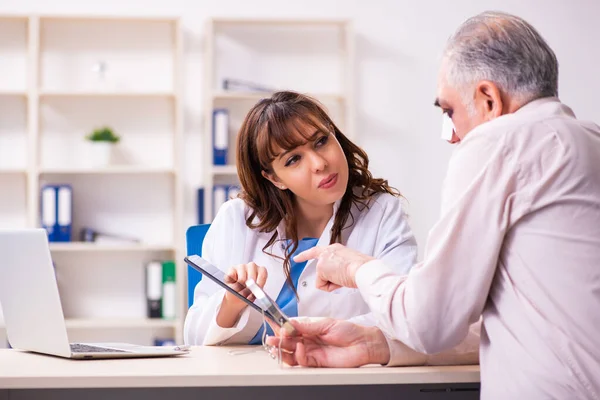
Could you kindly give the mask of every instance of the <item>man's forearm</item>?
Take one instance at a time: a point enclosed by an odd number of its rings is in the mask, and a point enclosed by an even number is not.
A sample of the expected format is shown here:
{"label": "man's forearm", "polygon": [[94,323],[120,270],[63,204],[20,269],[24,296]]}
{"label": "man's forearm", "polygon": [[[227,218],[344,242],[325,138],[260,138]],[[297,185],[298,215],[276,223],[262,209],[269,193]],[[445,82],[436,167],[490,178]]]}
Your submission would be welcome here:
{"label": "man's forearm", "polygon": [[407,345],[400,341],[385,337],[389,346],[389,361],[384,365],[391,366],[406,366],[429,365],[473,365],[479,363],[479,346],[481,321],[471,325],[468,334],[460,344],[450,349],[438,353],[430,354],[424,354],[411,349]]}

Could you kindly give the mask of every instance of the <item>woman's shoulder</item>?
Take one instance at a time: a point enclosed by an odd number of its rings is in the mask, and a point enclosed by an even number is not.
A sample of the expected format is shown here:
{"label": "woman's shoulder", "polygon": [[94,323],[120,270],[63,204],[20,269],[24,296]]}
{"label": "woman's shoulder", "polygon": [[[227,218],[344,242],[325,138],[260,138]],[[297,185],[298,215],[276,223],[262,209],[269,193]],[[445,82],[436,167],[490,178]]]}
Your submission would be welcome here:
{"label": "woman's shoulder", "polygon": [[[220,208],[213,222],[213,223],[225,228],[229,229],[233,228],[242,232],[250,232],[254,234],[261,234],[256,229],[248,227],[247,222],[248,218],[250,218],[252,211],[245,201],[239,198],[235,198],[227,201]],[[252,221],[253,224],[258,222],[258,218],[254,217]]]}
{"label": "woman's shoulder", "polygon": [[229,224],[241,220],[245,220],[246,215],[247,211],[247,205],[243,200],[239,198],[235,198],[227,201],[220,207],[214,220],[215,223],[221,222]]}
{"label": "woman's shoulder", "polygon": [[359,203],[354,205],[356,206],[361,214],[386,214],[392,212],[402,212],[403,206],[403,197],[394,195],[385,192],[383,193],[377,193],[371,196],[367,203],[367,207]]}
{"label": "woman's shoulder", "polygon": [[403,207],[403,198],[398,195],[394,195],[387,193],[378,193],[373,196],[374,203],[383,208],[390,207]]}

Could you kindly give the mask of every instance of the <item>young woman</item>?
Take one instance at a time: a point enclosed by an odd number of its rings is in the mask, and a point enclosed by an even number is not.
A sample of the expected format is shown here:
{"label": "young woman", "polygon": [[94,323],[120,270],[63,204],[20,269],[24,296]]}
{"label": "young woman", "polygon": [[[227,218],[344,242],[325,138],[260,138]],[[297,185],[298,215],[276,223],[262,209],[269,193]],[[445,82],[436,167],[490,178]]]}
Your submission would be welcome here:
{"label": "young woman", "polygon": [[[220,208],[203,242],[203,257],[226,273],[232,286],[252,278],[274,299],[288,316],[332,317],[370,326],[369,310],[357,289],[343,288],[331,293],[315,289],[315,262],[295,263],[292,256],[315,245],[326,245],[337,242],[388,262],[399,273],[407,273],[416,260],[417,246],[403,210],[399,194],[382,179],[373,178],[368,169],[368,158],[365,152],[343,135],[317,101],[306,96],[291,92],[280,92],[255,104],[246,117],[237,138],[237,168],[242,190],[239,198],[228,201]],[[195,289],[194,302],[186,317],[184,333],[186,343],[195,345],[256,344],[261,343],[263,316],[206,278]],[[246,292],[247,297],[253,300],[252,294]]]}

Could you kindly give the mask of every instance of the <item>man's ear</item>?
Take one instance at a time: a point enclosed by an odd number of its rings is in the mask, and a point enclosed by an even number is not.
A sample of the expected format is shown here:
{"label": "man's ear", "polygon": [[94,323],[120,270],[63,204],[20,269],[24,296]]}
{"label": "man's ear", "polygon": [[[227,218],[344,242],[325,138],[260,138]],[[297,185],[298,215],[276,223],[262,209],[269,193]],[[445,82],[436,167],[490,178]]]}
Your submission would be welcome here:
{"label": "man's ear", "polygon": [[500,91],[496,84],[490,81],[483,80],[477,84],[475,92],[475,103],[477,108],[486,121],[488,121],[503,115],[503,108],[504,108],[502,96]]}
{"label": "man's ear", "polygon": [[288,189],[279,181],[279,180],[275,174],[273,173],[269,173],[262,169],[261,173],[264,178],[268,180],[276,187],[282,190]]}

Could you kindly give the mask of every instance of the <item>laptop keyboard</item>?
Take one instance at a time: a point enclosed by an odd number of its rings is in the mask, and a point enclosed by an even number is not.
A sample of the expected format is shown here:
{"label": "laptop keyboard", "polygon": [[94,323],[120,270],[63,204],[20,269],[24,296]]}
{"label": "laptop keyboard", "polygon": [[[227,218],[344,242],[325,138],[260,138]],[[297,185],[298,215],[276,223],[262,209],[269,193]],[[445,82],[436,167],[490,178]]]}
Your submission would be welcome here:
{"label": "laptop keyboard", "polygon": [[127,351],[123,350],[93,346],[77,343],[73,343],[75,344],[70,344],[71,350],[74,353],[97,353],[110,352],[123,353],[127,353]]}

